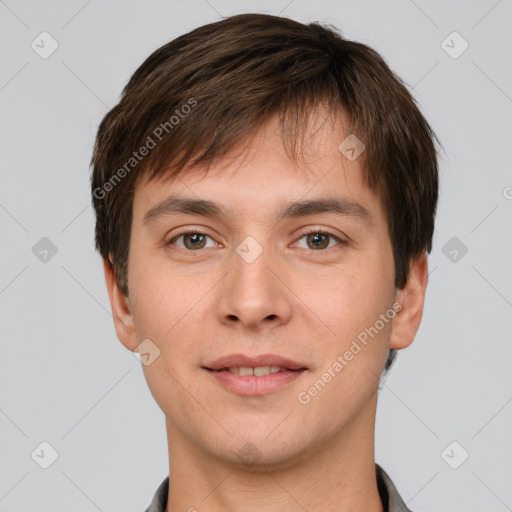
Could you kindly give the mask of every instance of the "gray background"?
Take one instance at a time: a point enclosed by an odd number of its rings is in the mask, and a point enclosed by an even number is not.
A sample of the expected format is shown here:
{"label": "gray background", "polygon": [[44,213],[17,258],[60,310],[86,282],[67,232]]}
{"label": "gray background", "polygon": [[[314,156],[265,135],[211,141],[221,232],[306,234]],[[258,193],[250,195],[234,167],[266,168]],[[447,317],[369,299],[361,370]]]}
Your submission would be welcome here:
{"label": "gray background", "polygon": [[[383,2],[314,0],[246,1],[221,0],[165,1],[0,1],[0,152],[1,158],[0,219],[2,234],[0,289],[0,511],[143,511],[168,470],[164,417],[148,390],[139,361],[116,338],[100,262],[93,245],[94,218],[90,204],[89,163],[95,131],[101,118],[118,100],[122,88],[138,66],[156,48],[188,30],[231,14],[254,11],[282,14],[301,21],[326,21],[340,28],[347,37],[372,45],[407,83],[445,147],[441,168],[441,192],[423,322],[414,344],[402,353],[381,391],[376,432],[376,458],[393,479],[405,501],[414,511],[488,512],[512,510],[512,342],[512,214],[511,131],[512,93],[511,50],[512,4],[511,0],[447,1],[396,0]],[[45,30],[59,43],[56,51],[44,60],[30,45]],[[39,466],[52,455],[47,441],[59,456],[46,470]],[[460,464],[466,450],[470,457],[456,469],[449,466]],[[455,31],[470,45],[460,56],[464,44]],[[51,253],[46,236],[58,251]]]}

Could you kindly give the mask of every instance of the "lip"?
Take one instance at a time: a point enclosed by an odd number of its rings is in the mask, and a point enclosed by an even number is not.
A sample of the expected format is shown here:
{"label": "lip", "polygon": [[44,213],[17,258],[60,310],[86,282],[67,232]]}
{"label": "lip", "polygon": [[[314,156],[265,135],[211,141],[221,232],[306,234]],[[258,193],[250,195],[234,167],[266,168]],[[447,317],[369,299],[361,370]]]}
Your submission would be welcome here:
{"label": "lip", "polygon": [[220,358],[202,367],[209,370],[220,370],[224,368],[235,367],[250,367],[273,366],[277,366],[291,370],[309,369],[306,365],[274,354],[264,354],[256,356],[248,356],[241,354],[232,354]]}
{"label": "lip", "polygon": [[[202,368],[227,390],[235,394],[245,396],[260,396],[273,393],[283,386],[299,379],[301,375],[309,369],[306,366],[298,362],[272,354],[267,354],[256,356],[248,356],[241,354],[234,354],[220,358]],[[239,375],[229,372],[226,368],[233,367],[260,367],[263,366],[278,366],[284,370],[264,376]]]}

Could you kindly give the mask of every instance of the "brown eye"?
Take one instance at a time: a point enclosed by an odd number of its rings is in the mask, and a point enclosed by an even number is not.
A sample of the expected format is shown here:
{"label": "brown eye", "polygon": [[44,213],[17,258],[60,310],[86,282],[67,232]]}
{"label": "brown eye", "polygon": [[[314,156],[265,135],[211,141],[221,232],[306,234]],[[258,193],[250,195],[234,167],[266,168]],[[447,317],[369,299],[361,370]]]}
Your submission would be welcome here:
{"label": "brown eye", "polygon": [[309,249],[315,251],[320,251],[332,248],[331,241],[335,241],[339,243],[336,245],[347,245],[344,241],[330,233],[317,230],[313,230],[301,236],[299,243],[302,239],[306,239],[306,247],[300,247],[302,248]]}
{"label": "brown eye", "polygon": [[199,248],[203,248],[205,244],[206,236],[196,233],[187,234],[183,235],[184,245],[189,249],[193,250]]}
{"label": "brown eye", "polygon": [[[209,236],[199,232],[194,231],[192,232],[185,232],[178,235],[168,242],[168,245],[172,245],[176,244],[180,248],[192,251],[205,248],[207,239],[210,238]],[[175,243],[182,238],[183,240],[182,244]]]}
{"label": "brown eye", "polygon": [[329,243],[329,235],[321,233],[315,233],[307,235],[308,246],[313,249],[324,249],[328,247]]}

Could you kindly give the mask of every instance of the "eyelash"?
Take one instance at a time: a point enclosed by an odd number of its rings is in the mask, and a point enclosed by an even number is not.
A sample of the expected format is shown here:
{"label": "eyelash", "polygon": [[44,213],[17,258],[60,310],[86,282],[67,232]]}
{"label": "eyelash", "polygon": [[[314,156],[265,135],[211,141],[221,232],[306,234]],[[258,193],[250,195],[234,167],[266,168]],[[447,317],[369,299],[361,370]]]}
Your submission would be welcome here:
{"label": "eyelash", "polygon": [[[301,234],[297,240],[297,242],[303,238],[311,234],[318,234],[322,235],[327,236],[337,241],[339,246],[347,246],[348,242],[340,238],[329,232],[317,229],[310,229],[310,230]],[[197,234],[206,236],[214,240],[210,236],[200,231],[196,230],[191,230],[187,231],[184,231],[176,235],[170,240],[165,245],[173,245],[176,240],[185,235],[190,235]],[[336,247],[330,247],[316,251],[311,249],[305,249],[313,252],[325,252],[330,249],[334,249]],[[192,250],[186,249],[179,247],[177,248],[182,249],[188,252],[197,252],[202,249]]]}

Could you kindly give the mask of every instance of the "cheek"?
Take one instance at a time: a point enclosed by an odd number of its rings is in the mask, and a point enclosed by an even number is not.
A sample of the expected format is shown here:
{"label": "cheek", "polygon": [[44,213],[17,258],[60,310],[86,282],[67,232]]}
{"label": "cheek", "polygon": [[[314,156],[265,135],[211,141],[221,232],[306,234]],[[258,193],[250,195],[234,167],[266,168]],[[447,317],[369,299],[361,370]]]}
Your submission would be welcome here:
{"label": "cheek", "polygon": [[174,373],[182,373],[185,369],[190,367],[191,361],[196,354],[199,346],[204,345],[204,330],[205,320],[212,315],[212,308],[210,292],[215,283],[215,275],[186,275],[176,269],[171,269],[168,263],[158,261],[155,257],[152,261],[148,256],[134,259],[133,272],[131,276],[130,288],[134,293],[134,297],[132,309],[138,340],[149,338],[156,344],[164,357],[165,365]]}
{"label": "cheek", "polygon": [[[319,297],[313,302],[321,317],[330,328],[328,336],[323,339],[322,344],[324,353],[323,366],[318,372],[322,373],[329,370],[337,375],[328,391],[317,404],[334,399],[337,392],[345,396],[347,392],[356,401],[373,392],[376,386],[389,349],[389,341],[394,313],[392,306],[395,298],[393,262],[386,252],[372,251],[373,257],[359,257],[335,278],[325,281],[327,299],[323,302]],[[337,371],[332,368],[337,362],[341,364],[336,365]],[[375,374],[375,381],[370,374]]]}
{"label": "cheek", "polygon": [[194,381],[196,371],[193,362],[201,341],[202,325],[201,318],[205,313],[202,299],[209,288],[199,289],[198,284],[177,276],[154,264],[151,268],[134,276],[133,285],[136,299],[134,303],[134,317],[138,340],[149,339],[156,345],[159,355],[151,364],[142,366],[146,381],[153,397],[163,411],[172,411],[171,417],[187,423],[187,414],[193,414],[197,405],[184,390],[190,389]]}
{"label": "cheek", "polygon": [[354,337],[363,329],[371,325],[391,306],[394,295],[393,278],[387,265],[379,259],[372,260],[360,258],[358,262],[351,266],[349,270],[342,270],[337,277],[324,284],[329,287],[322,304],[320,296],[316,300],[317,308],[330,316],[328,324],[332,324],[337,336],[345,340]]}
{"label": "cheek", "polygon": [[186,313],[188,302],[194,300],[194,286],[188,285],[159,258],[157,258],[142,247],[134,243],[130,255],[129,280],[130,294],[133,290],[133,312],[137,331],[147,337],[160,337],[175,325]]}

